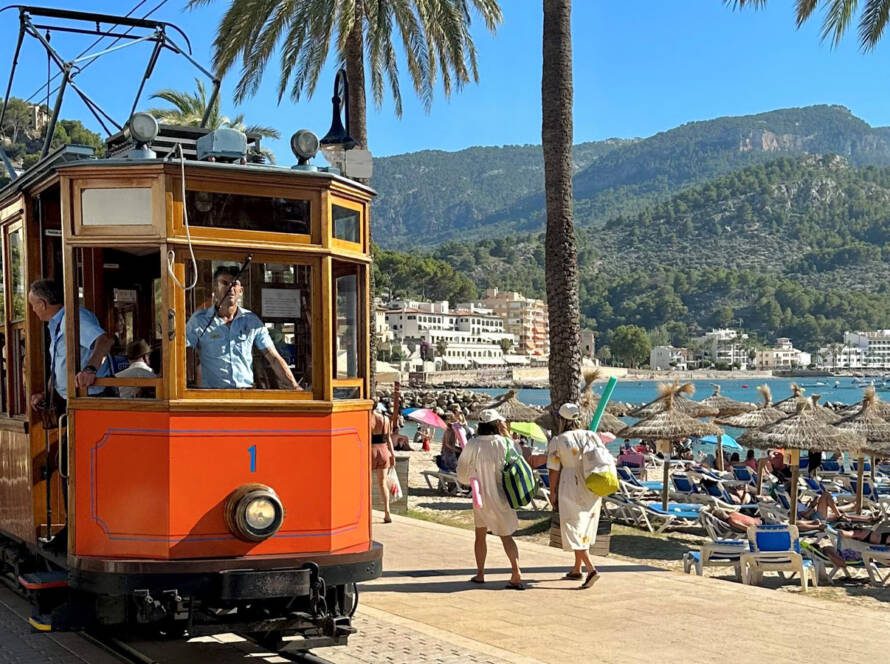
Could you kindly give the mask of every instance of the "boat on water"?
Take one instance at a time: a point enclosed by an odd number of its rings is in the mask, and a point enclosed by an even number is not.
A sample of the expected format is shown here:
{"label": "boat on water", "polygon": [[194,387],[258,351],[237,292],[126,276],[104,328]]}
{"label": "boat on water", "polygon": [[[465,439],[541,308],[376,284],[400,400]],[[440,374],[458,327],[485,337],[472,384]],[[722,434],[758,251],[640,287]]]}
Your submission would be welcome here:
{"label": "boat on water", "polygon": [[799,386],[805,388],[822,387],[826,386],[826,382],[817,381],[816,382],[810,383],[800,383]]}

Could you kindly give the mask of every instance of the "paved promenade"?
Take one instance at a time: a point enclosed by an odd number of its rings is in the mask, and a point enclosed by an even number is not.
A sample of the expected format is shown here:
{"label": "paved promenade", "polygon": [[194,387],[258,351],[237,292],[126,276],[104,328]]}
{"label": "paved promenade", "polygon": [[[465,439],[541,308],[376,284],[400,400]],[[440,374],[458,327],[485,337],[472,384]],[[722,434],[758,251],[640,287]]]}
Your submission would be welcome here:
{"label": "paved promenade", "polygon": [[[361,650],[376,649],[377,661],[418,661],[401,657],[416,634],[423,634],[435,643],[452,643],[457,651],[475,654],[471,660],[435,656],[425,661],[560,662],[721,662],[863,661],[890,662],[890,612],[819,600],[802,595],[681,574],[605,558],[596,561],[604,576],[591,590],[576,590],[577,582],[558,580],[567,569],[571,554],[540,545],[520,542],[520,561],[530,588],[522,592],[503,590],[509,572],[499,539],[489,537],[489,572],[484,587],[467,583],[475,571],[472,532],[394,515],[392,524],[382,524],[381,513],[374,513],[374,537],[385,545],[384,577],[362,586],[360,614],[380,623],[405,624],[404,637],[395,630],[366,635]],[[332,658],[339,662],[375,661],[356,651],[354,657],[343,652]]]}

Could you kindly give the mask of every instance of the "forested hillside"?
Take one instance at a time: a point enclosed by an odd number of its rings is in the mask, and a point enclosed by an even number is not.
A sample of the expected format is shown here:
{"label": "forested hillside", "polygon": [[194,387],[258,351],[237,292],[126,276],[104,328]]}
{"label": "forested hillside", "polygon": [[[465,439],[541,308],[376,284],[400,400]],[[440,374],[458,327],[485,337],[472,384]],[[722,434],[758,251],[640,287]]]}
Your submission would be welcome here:
{"label": "forested hillside", "polygon": [[[12,97],[6,110],[0,133],[0,140],[7,155],[17,168],[26,169],[38,160],[45,138],[45,127],[35,129],[33,121],[34,111],[31,105],[18,98]],[[104,150],[104,143],[99,135],[85,128],[80,121],[60,119],[56,125],[52,142],[53,147],[65,144],[75,144],[93,147],[98,152]],[[0,164],[0,185],[7,181],[5,169]],[[45,113],[49,111],[45,106],[40,109]]]}
{"label": "forested hillside", "polygon": [[[602,228],[579,229],[580,301],[585,324],[602,332],[606,344],[611,330],[622,324],[636,324],[653,332],[654,339],[682,344],[709,326],[741,325],[765,342],[787,335],[806,350],[840,338],[845,329],[890,326],[890,167],[855,167],[840,156],[783,158],[741,170],[687,190],[638,214],[615,217]],[[469,242],[449,242],[437,248],[431,257],[439,260],[443,286],[459,283],[448,270],[467,278],[480,290],[493,285],[541,297],[544,293],[544,255],[542,234],[527,234]],[[399,253],[388,253],[384,274],[400,263]],[[410,280],[399,279],[404,293],[420,296],[409,288]],[[416,251],[410,260],[422,260]]]}
{"label": "forested hillside", "polygon": [[[841,106],[816,106],[804,108],[779,110],[752,116],[730,117],[692,123],[640,140],[582,144],[574,150],[577,167],[575,179],[576,221],[579,226],[600,225],[618,215],[635,215],[687,188],[752,165],[769,162],[784,156],[838,154],[854,166],[890,166],[890,137],[886,128],[873,128]],[[543,228],[543,174],[539,146],[476,148],[455,153],[423,152],[376,160],[373,184],[380,194],[374,210],[375,239],[384,247],[428,246],[454,239],[488,238],[537,231]]]}

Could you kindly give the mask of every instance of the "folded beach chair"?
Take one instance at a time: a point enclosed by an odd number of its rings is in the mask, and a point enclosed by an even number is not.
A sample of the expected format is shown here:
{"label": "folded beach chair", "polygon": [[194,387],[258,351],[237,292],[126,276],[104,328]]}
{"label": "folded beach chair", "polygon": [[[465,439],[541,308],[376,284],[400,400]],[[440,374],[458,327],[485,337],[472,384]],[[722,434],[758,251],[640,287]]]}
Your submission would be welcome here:
{"label": "folded beach chair", "polygon": [[733,476],[739,481],[744,482],[753,486],[756,486],[757,478],[756,472],[746,465],[733,465]]}
{"label": "folded beach chair", "polygon": [[747,539],[739,539],[745,536],[732,530],[727,523],[715,516],[707,507],[700,511],[699,522],[711,540],[702,544],[700,551],[690,551],[685,553],[683,559],[684,572],[688,573],[694,568],[697,575],[702,576],[704,566],[730,566],[734,568],[737,580],[741,580],[740,562],[741,554],[748,551]]}
{"label": "folded beach chair", "polygon": [[801,552],[798,530],[794,525],[761,525],[748,527],[748,538],[750,551],[743,553],[740,558],[742,582],[747,585],[761,582],[765,571],[788,572],[799,575],[802,589],[806,593],[809,582],[818,587],[818,579],[813,562],[804,558]]}
{"label": "folded beach chair", "polygon": [[470,490],[468,486],[461,484],[458,480],[456,472],[445,469],[441,464],[441,458],[439,454],[434,459],[437,465],[437,470],[426,470],[421,473],[428,485],[429,489],[435,489],[440,493],[444,495],[462,495],[469,494]]}

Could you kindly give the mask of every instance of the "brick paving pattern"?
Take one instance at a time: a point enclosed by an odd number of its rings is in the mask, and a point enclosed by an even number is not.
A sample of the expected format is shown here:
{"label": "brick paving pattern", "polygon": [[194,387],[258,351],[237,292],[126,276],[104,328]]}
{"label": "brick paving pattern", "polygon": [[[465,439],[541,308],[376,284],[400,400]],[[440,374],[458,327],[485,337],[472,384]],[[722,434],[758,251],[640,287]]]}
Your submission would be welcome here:
{"label": "brick paving pattern", "polygon": [[455,645],[444,638],[433,637],[401,624],[392,622],[380,617],[363,615],[360,608],[354,623],[359,632],[351,637],[348,646],[328,648],[316,650],[315,654],[337,664],[377,663],[396,664],[427,663],[432,664],[507,664],[507,660]]}

